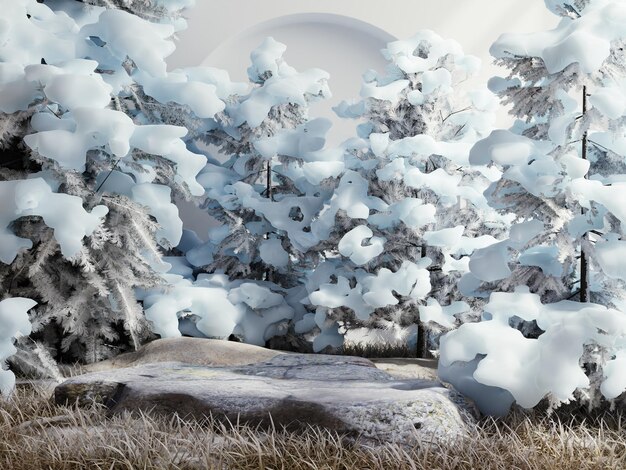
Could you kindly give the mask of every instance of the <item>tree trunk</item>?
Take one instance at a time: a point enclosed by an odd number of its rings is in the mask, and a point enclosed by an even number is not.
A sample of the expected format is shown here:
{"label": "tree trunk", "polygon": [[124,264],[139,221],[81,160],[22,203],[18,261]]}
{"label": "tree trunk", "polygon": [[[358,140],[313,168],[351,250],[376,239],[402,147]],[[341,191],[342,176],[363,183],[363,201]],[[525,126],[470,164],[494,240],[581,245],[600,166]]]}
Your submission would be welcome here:
{"label": "tree trunk", "polygon": [[272,167],[271,160],[267,160],[266,171],[266,197],[271,200],[273,196],[272,193],[272,184],[271,177]]}
{"label": "tree trunk", "polygon": [[[272,174],[272,165],[271,160],[267,160],[266,171],[267,172],[266,179],[266,197],[271,201],[273,196],[272,191],[272,182],[271,178]],[[267,266],[265,273],[265,280],[269,282],[273,282],[273,272],[271,267]],[[266,239],[270,239],[269,238],[270,233],[268,232],[265,236]]]}
{"label": "tree trunk", "polygon": [[[580,255],[580,302],[589,302],[590,298],[589,291],[589,261],[586,253],[585,252],[584,245],[588,235],[587,232],[581,236]],[[586,130],[582,139],[582,159],[587,161],[588,134]],[[583,87],[582,117],[586,116],[587,108],[587,90],[585,85]],[[580,212],[584,215],[587,211],[583,208]],[[585,174],[585,178],[589,177]]]}
{"label": "tree trunk", "polygon": [[418,319],[417,322],[417,334],[416,357],[419,358],[426,358],[430,357],[427,346],[427,331],[423,323]]}

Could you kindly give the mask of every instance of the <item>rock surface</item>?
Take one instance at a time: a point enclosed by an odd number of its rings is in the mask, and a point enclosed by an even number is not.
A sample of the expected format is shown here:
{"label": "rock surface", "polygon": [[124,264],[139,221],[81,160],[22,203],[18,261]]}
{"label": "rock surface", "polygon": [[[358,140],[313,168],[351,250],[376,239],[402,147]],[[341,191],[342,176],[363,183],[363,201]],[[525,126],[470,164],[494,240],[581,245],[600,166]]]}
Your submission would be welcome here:
{"label": "rock surface", "polygon": [[408,379],[423,379],[436,381],[438,378],[437,371],[438,363],[437,359],[396,358],[375,358],[370,360],[380,369],[386,372],[395,378]]}
{"label": "rock surface", "polygon": [[201,338],[180,337],[155,340],[145,345],[135,352],[125,353],[108,360],[84,366],[83,370],[87,372],[96,372],[123,368],[146,364],[169,362],[180,362],[193,365],[216,366],[234,366],[251,364],[268,360],[280,354],[286,354],[282,352],[243,343]]}
{"label": "rock surface", "polygon": [[[462,397],[433,380],[399,380],[377,368],[369,360],[355,357],[297,354],[277,354],[267,351],[274,356],[256,364],[209,366],[170,362],[143,364],[115,370],[95,372],[72,378],[57,387],[54,395],[57,403],[77,402],[85,404],[95,401],[103,402],[112,413],[146,411],[164,414],[176,413],[186,418],[201,419],[207,416],[265,426],[275,425],[295,429],[316,425],[378,442],[396,442],[412,445],[418,442],[453,438],[466,433],[474,420],[471,409]],[[251,359],[239,357],[242,362]]]}

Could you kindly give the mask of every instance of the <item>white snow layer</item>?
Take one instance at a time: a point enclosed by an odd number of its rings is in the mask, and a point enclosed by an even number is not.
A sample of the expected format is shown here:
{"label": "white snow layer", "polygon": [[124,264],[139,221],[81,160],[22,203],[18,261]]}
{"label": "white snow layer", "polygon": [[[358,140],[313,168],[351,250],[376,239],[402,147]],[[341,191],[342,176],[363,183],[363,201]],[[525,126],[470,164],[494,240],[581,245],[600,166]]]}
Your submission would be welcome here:
{"label": "white snow layer", "polygon": [[[577,389],[586,389],[591,384],[580,364],[585,344],[595,344],[607,348],[610,355],[622,350],[626,344],[626,313],[595,304],[564,301],[552,304],[542,304],[538,295],[529,293],[527,287],[519,287],[515,293],[493,293],[485,309],[483,321],[476,323],[467,323],[441,338],[440,371],[460,392],[476,399],[477,390],[471,381],[490,387],[480,389],[479,406],[483,403],[483,411],[492,414],[506,414],[511,403],[506,394],[502,394],[502,390],[507,390],[520,406],[530,408],[538,404],[540,400],[549,395],[558,401],[565,402],[573,398],[573,392]],[[602,392],[610,400],[626,390],[626,373],[610,360],[614,365],[604,369]],[[510,319],[515,316],[526,321],[536,321],[539,328],[545,332],[536,339],[524,337],[520,331],[510,326]],[[477,356],[481,357],[472,376],[451,374],[448,370],[457,363],[471,363]],[[616,361],[624,361],[621,353]]]}
{"label": "white snow layer", "polygon": [[385,239],[381,237],[374,237],[371,229],[365,225],[361,225],[346,233],[339,242],[338,247],[339,252],[344,256],[351,259],[357,266],[365,265],[384,251],[384,247]]}
{"label": "white snow layer", "polygon": [[[519,56],[529,56],[542,58],[549,73],[556,73],[562,71],[571,64],[578,63],[583,73],[592,73],[598,70],[603,62],[609,57],[612,42],[626,35],[626,4],[620,1],[604,0],[596,0],[589,4],[580,18],[564,17],[556,28],[550,31],[522,34],[504,34],[491,46],[490,53],[497,58]],[[549,1],[548,6],[557,7],[566,2]]]}
{"label": "white snow layer", "polygon": [[65,194],[54,193],[49,185],[40,177],[28,180],[0,181],[0,261],[9,265],[15,258],[20,250],[24,248],[29,248],[33,245],[30,240],[17,237],[7,228],[13,220],[23,216],[34,215],[41,216],[46,224],[54,230],[54,236],[60,246],[62,254],[69,259],[78,254],[82,247],[82,238],[90,235],[101,222],[108,212],[108,208],[102,205],[94,207],[90,213],[84,210],[81,198]]}
{"label": "white snow layer", "polygon": [[272,290],[270,284],[239,281],[230,282],[225,275],[217,274],[208,275],[204,274],[199,275],[196,281],[185,279],[179,275],[170,273],[164,276],[173,286],[166,292],[155,290],[148,292],[144,298],[145,316],[152,324],[153,331],[163,337],[176,337],[181,335],[179,328],[179,318],[192,317],[198,330],[207,337],[225,338],[233,333],[242,334],[247,343],[263,346],[267,340],[278,333],[280,325],[294,316],[293,308],[288,306],[281,294]]}
{"label": "white snow layer", "polygon": [[0,393],[5,396],[9,395],[13,389],[15,384],[15,375],[7,367],[6,360],[18,351],[13,344],[14,338],[31,334],[31,325],[27,311],[38,303],[33,300],[25,298],[8,298],[0,301],[0,325],[2,325],[0,332]]}
{"label": "white snow layer", "polygon": [[338,271],[336,275],[337,281],[333,283],[329,282],[332,271],[325,273],[326,281],[322,281],[314,292],[309,295],[309,299],[312,304],[319,307],[336,308],[344,306],[353,310],[360,319],[367,320],[370,314],[379,308],[398,304],[399,302],[394,292],[401,296],[416,300],[423,300],[431,290],[430,277],[427,268],[431,261],[427,258],[423,258],[417,264],[406,260],[395,273],[383,267],[375,274],[370,274],[363,272],[354,288],[350,287],[350,281]]}
{"label": "white snow layer", "polygon": [[[123,113],[108,109],[112,97],[135,80],[145,86],[145,91],[166,102],[172,101],[188,106],[201,117],[212,117],[226,106],[217,93],[243,89],[239,85],[231,83],[227,74],[211,69],[197,69],[167,74],[165,59],[174,49],[174,26],[164,23],[153,23],[121,10],[107,10],[99,7],[85,6],[83,14],[74,19],[63,11],[54,12],[47,5],[28,0],[2,1],[3,17],[0,22],[0,111],[10,113],[28,109],[34,102],[45,100],[48,110],[33,116],[33,134],[26,136],[25,143],[41,155],[56,161],[62,168],[84,171],[87,150],[102,148],[118,159],[125,157],[135,148],[161,156],[176,163],[177,181],[188,185],[193,195],[203,195],[203,190],[194,178],[207,161],[204,157],[188,151],[181,139],[187,132],[182,127],[177,131],[158,126],[143,129]],[[130,57],[140,70],[131,78],[122,65]],[[185,8],[191,1],[169,1],[162,4],[172,9]]]}
{"label": "white snow layer", "polygon": [[321,69],[310,69],[303,72],[299,72],[285,62],[282,56],[287,47],[283,44],[279,43],[269,36],[261,46],[251,53],[252,66],[247,70],[251,81],[256,82],[263,85],[253,89],[247,97],[233,113],[233,126],[237,127],[246,122],[253,128],[258,127],[267,117],[273,106],[289,103],[307,106],[307,101],[331,96],[328,84],[329,74]]}

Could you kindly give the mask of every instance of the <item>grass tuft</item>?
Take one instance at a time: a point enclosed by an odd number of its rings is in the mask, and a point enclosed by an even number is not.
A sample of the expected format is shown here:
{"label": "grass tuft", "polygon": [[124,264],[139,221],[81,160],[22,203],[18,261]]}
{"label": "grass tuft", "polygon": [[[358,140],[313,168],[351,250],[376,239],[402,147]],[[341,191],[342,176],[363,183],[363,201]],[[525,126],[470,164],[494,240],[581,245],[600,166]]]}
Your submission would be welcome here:
{"label": "grass tuft", "polygon": [[367,358],[416,358],[416,350],[408,347],[406,344],[392,344],[378,343],[356,342],[346,342],[342,347],[338,349],[337,354],[352,356],[357,356]]}

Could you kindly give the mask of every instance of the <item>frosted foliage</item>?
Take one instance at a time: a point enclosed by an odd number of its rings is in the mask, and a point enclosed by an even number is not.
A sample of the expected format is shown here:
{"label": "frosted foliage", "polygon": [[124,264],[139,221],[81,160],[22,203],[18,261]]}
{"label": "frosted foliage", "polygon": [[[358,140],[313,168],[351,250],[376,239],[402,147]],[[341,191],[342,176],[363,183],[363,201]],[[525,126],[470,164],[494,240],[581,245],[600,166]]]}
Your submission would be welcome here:
{"label": "frosted foliage", "polygon": [[[615,237],[621,237],[626,216],[623,202],[623,121],[626,108],[623,55],[625,5],[623,1],[595,0],[594,1],[546,2],[550,9],[564,17],[556,29],[542,33],[504,35],[494,44],[492,51],[499,63],[511,70],[509,78],[491,80],[490,87],[502,97],[504,104],[513,104],[512,113],[520,119],[511,130],[497,130],[474,146],[470,154],[470,163],[490,165],[502,170],[502,180],[493,183],[486,193],[491,197],[490,205],[501,211],[511,210],[522,220],[536,219],[544,223],[544,229],[528,242],[528,246],[509,244],[494,246],[489,253],[482,251],[470,264],[471,271],[490,255],[499,271],[490,277],[485,269],[479,267],[473,276],[488,282],[502,280],[497,285],[487,286],[489,290],[509,290],[515,285],[523,283],[547,300],[578,297],[611,306],[623,295],[623,280],[607,260],[607,254],[621,259]],[[587,263],[592,281],[584,292],[577,292],[582,263]],[[583,249],[588,256],[580,258]]]}
{"label": "frosted foliage", "polygon": [[244,283],[232,290],[229,294],[229,298],[235,303],[244,303],[254,309],[263,309],[280,305],[283,301],[283,297],[279,294],[273,293],[267,288],[253,283]]}
{"label": "frosted foliage", "polygon": [[[435,70],[438,66],[440,58],[447,56],[452,58],[459,69],[468,74],[473,74],[477,72],[480,66],[480,60],[476,57],[465,55],[460,45],[452,39],[444,39],[428,29],[418,33],[409,39],[389,43],[382,52],[384,57],[404,72],[410,74],[425,72],[438,74],[447,72],[447,69],[442,72]],[[435,82],[442,83],[441,78]],[[447,80],[447,76],[443,79]]]}
{"label": "frosted foliage", "polygon": [[276,155],[282,155],[294,158],[300,158],[306,161],[316,161],[318,155],[317,151],[322,150],[326,140],[326,135],[333,124],[327,119],[321,118],[312,119],[292,130],[290,129],[283,130],[271,137],[255,140],[253,144],[255,148],[263,158],[270,158]]}
{"label": "frosted foliage", "polygon": [[591,201],[599,203],[608,210],[624,224],[626,224],[626,206],[624,203],[624,196],[626,189],[626,182],[618,182],[612,185],[603,185],[601,181],[594,181],[582,179],[577,179],[573,181],[572,190],[573,193],[584,207],[588,207]]}
{"label": "frosted foliage", "polygon": [[[485,164],[494,163],[506,168],[503,174],[503,178],[518,183],[526,189],[529,193],[539,197],[545,196],[552,197],[565,188],[575,178],[586,175],[589,163],[575,157],[571,159],[566,157],[556,160],[548,153],[550,149],[548,144],[535,141],[526,137],[515,134],[507,130],[495,130],[489,137],[478,142],[472,149],[470,156],[470,164]],[[561,174],[567,175],[564,179]]]}
{"label": "frosted foliage", "polygon": [[187,184],[192,195],[199,196],[204,194],[204,190],[195,178],[206,163],[206,157],[189,151],[181,138],[187,134],[187,130],[183,127],[164,125],[145,125],[136,127],[130,141],[131,145],[136,147],[148,153],[160,155],[176,164],[176,174],[175,178],[178,182]]}
{"label": "frosted foliage", "polygon": [[469,267],[473,276],[483,281],[491,282],[506,278],[512,273],[508,265],[509,259],[509,249],[514,249],[519,250],[527,244],[531,239],[539,234],[544,229],[544,225],[538,220],[532,220],[530,221],[517,224],[511,227],[509,238],[502,241],[478,248],[473,254],[469,263]]}
{"label": "frosted foliage", "polygon": [[[441,339],[440,370],[444,371],[459,361],[469,363],[478,355],[484,356],[478,363],[472,377],[478,383],[507,390],[521,407],[532,408],[548,395],[557,402],[565,402],[574,399],[573,392],[578,389],[588,389],[591,384],[580,364],[589,358],[584,356],[585,345],[594,345],[605,348],[610,356],[621,350],[626,343],[626,315],[620,311],[591,303],[581,305],[577,302],[563,301],[552,304],[541,304],[538,295],[529,293],[527,288],[519,288],[515,293],[494,293],[485,307],[485,317],[482,322],[465,324]],[[625,384],[623,370],[618,370],[614,367],[605,372],[610,381],[602,390],[608,394],[607,398],[613,398],[624,391],[626,387],[617,388],[617,384]],[[514,316],[526,321],[536,321],[539,328],[544,331],[538,338],[527,338],[518,330],[510,326],[510,321]],[[455,377],[447,373],[447,379],[463,393],[468,384],[455,383]]]}
{"label": "frosted foliage", "polygon": [[188,312],[199,317],[196,327],[207,336],[225,337],[231,334],[239,318],[239,312],[228,299],[228,292],[225,288],[213,287],[204,287],[194,286],[189,280],[179,280],[166,295],[155,295],[147,297],[144,301],[146,319],[152,323],[152,330],[163,338],[180,336],[178,317],[178,312]]}
{"label": "frosted foliage", "polygon": [[442,307],[435,299],[429,298],[425,306],[419,306],[420,320],[424,323],[433,322],[445,328],[453,329],[455,325],[455,315],[459,315],[470,311],[470,308],[468,304],[464,302],[455,302],[450,305]]}
{"label": "frosted foliage", "polygon": [[[1,47],[0,60],[12,65],[11,79],[7,84],[7,76],[3,74],[4,87],[3,98],[12,93],[14,110],[24,106],[34,90],[33,84],[23,81],[24,66],[39,63],[43,57],[48,64],[59,64],[82,56],[94,58],[111,73],[101,77],[119,91],[121,85],[131,83],[121,64],[130,57],[139,68],[154,77],[166,77],[166,64],[164,59],[174,51],[172,36],[176,28],[171,24],[150,22],[128,12],[89,6],[81,9],[64,8],[70,5],[59,3],[50,6],[30,0],[4,0],[0,41]],[[56,80],[48,86],[52,95],[57,91],[71,100],[90,99],[84,92],[73,95],[59,85],[75,85],[74,90],[86,91],[95,89],[88,78],[67,76]],[[30,44],[27,50],[20,46],[26,43]],[[97,93],[92,99],[103,96]],[[7,101],[3,100],[3,105],[7,107]],[[95,42],[84,38],[94,38]]]}
{"label": "frosted foliage", "polygon": [[105,10],[99,17],[97,23],[84,26],[81,30],[82,37],[91,36],[96,37],[105,42],[108,52],[122,63],[128,57],[132,59],[139,68],[156,77],[164,77],[166,73],[166,64],[164,59],[174,52],[175,46],[171,38],[175,31],[173,25],[153,23],[144,20],[130,13],[120,10]]}
{"label": "frosted foliage", "polygon": [[107,207],[102,205],[94,207],[90,213],[83,208],[82,201],[79,197],[53,192],[49,185],[41,178],[28,180],[0,181],[1,228],[0,261],[7,264],[11,263],[22,248],[31,248],[31,241],[17,237],[8,229],[8,225],[14,220],[20,217],[32,215],[41,216],[46,224],[54,230],[54,236],[60,246],[62,254],[68,258],[76,256],[81,250],[83,237],[90,235],[102,222],[108,211]]}
{"label": "frosted foliage", "polygon": [[589,102],[603,115],[610,119],[618,119],[626,114],[626,88],[614,85],[610,85],[605,87],[597,89],[589,98]]}
{"label": "frosted foliage", "polygon": [[544,0],[546,7],[552,12],[560,16],[572,16],[577,17],[587,5],[594,0]]}
{"label": "frosted foliage", "polygon": [[32,329],[28,314],[28,310],[35,306],[38,303],[33,300],[25,298],[8,298],[0,301],[0,366],[0,393],[6,397],[10,394],[14,387],[15,383],[15,375],[9,369],[7,371],[6,360],[18,351],[13,344],[13,341],[21,336],[30,334]]}
{"label": "frosted foliage", "polygon": [[289,261],[289,254],[284,249],[280,240],[278,239],[271,239],[263,242],[260,246],[260,256],[263,261],[269,265],[278,268],[286,267]]}
{"label": "frosted foliage", "polygon": [[594,250],[595,258],[604,273],[611,278],[626,281],[626,241],[619,240],[614,237],[607,241],[600,241],[595,245]]}
{"label": "frosted foliage", "polygon": [[365,320],[378,308],[397,305],[399,302],[393,292],[416,301],[424,299],[431,289],[429,274],[426,268],[430,260],[426,259],[417,264],[406,260],[395,273],[385,268],[380,269],[377,274],[362,274],[359,278],[355,287],[351,287],[348,279],[338,273],[336,283],[322,283],[318,286],[317,290],[309,295],[310,302],[317,307],[336,308],[345,306],[353,310],[360,319]]}
{"label": "frosted foliage", "polygon": [[[502,171],[502,178],[494,180],[485,193],[491,206],[501,212],[513,211],[517,219],[506,239],[475,250],[468,265],[470,272],[461,277],[459,288],[465,295],[491,296],[479,323],[465,324],[440,339],[440,376],[474,399],[485,413],[505,415],[513,401],[526,408],[534,407],[544,396],[557,403],[589,396],[595,406],[601,394],[611,400],[625,391],[626,380],[620,370],[626,330],[626,316],[618,307],[623,307],[625,247],[622,243],[624,220],[623,122],[626,105],[624,90],[623,42],[625,35],[626,4],[622,1],[604,0],[545,1],[550,10],[563,17],[556,29],[539,33],[502,35],[490,50],[499,64],[509,68],[510,76],[490,80],[490,88],[502,98],[504,104],[512,104],[512,114],[520,119],[510,130],[497,130],[475,144],[469,155],[470,164],[491,166]],[[586,271],[589,279],[581,278]]]}
{"label": "frosted foliage", "polygon": [[[87,150],[106,144],[108,150],[114,155],[122,157],[127,155],[131,146],[149,153],[160,155],[177,164],[175,179],[181,184],[186,183],[193,195],[203,195],[203,189],[194,179],[206,161],[204,156],[190,152],[180,138],[186,134],[186,129],[172,126],[135,126],[127,116],[117,111],[103,109],[99,110],[81,108],[74,111],[66,118],[52,122],[48,119],[44,126],[37,125],[44,119],[34,121],[34,130],[43,129],[39,132],[25,137],[25,143],[44,156],[58,162],[63,167],[82,171],[85,167]],[[65,128],[57,129],[49,129],[53,126]]]}
{"label": "frosted foliage", "polygon": [[[174,28],[164,19],[163,23],[153,23],[126,11],[87,6],[80,10],[56,11],[50,10],[63,5],[44,5],[31,0],[18,0],[14,2],[3,2],[3,19],[7,24],[0,35],[0,111],[8,113],[29,109],[33,104],[45,103],[32,120],[35,133],[25,137],[26,144],[42,156],[55,161],[64,169],[84,171],[87,151],[102,147],[116,158],[130,157],[130,152],[135,148],[161,156],[174,163],[177,173],[177,183],[187,184],[193,194],[202,195],[202,189],[194,180],[205,161],[204,157],[190,153],[180,139],[188,132],[182,128],[167,142],[155,137],[160,134],[173,135],[163,128],[146,129],[135,132],[140,119],[134,124],[131,113],[110,109],[112,97],[124,88],[126,93],[137,82],[165,102],[171,101],[190,106],[201,117],[211,117],[224,109],[224,103],[216,94],[231,84],[227,75],[193,70],[186,75],[181,73],[166,74],[165,58],[175,49],[172,39]],[[126,70],[122,64],[131,58],[136,71]],[[146,145],[134,145],[147,140],[159,141],[146,150]],[[184,7],[183,3],[167,6],[175,9]],[[29,43],[26,51],[19,45]],[[190,76],[199,78],[191,81]]]}
{"label": "frosted foliage", "polygon": [[[92,362],[139,345],[151,336],[136,292],[168,282],[161,274],[164,268],[157,240],[166,250],[179,244],[183,226],[171,198],[205,195],[196,178],[207,158],[186,148],[197,148],[189,141],[215,122],[216,114],[222,112],[233,90],[246,90],[215,69],[192,69],[168,73],[165,60],[174,50],[174,34],[186,25],[180,11],[194,3],[190,0],[101,1],[77,2],[70,0],[39,1],[32,0],[0,0],[0,129],[0,146],[11,159],[2,179],[15,179],[1,182],[2,208],[0,259],[5,288],[9,281],[25,296],[43,300],[35,313],[37,331],[45,330],[44,341],[68,358]],[[40,173],[28,174],[40,166]]]}
{"label": "frosted foliage", "polygon": [[[285,232],[291,243],[299,250],[303,251],[315,245],[318,241],[312,233],[304,230],[311,222],[314,216],[321,209],[323,201],[318,197],[291,197],[287,196],[279,201],[270,201],[257,193],[252,186],[241,182],[237,182],[229,188],[225,188],[226,191],[231,191],[241,202],[243,206],[253,210],[271,223],[275,228]],[[295,218],[285,217],[293,208],[297,208],[302,218]]]}
{"label": "frosted foliage", "polygon": [[246,123],[251,127],[258,127],[268,116],[272,107],[288,102],[304,106],[307,102],[307,96],[330,96],[330,92],[326,83],[329,77],[328,73],[317,68],[299,73],[294,71],[284,76],[273,76],[264,82],[264,86],[253,90],[248,98],[242,105],[238,113],[232,117],[236,126]]}
{"label": "frosted foliage", "polygon": [[342,175],[336,188],[329,202],[322,210],[319,217],[312,223],[312,232],[321,240],[328,238],[335,223],[335,217],[340,210],[346,211],[348,217],[355,219],[367,219],[371,209],[383,211],[389,206],[380,199],[368,195],[368,182],[360,175],[356,171],[348,170]]}
{"label": "frosted foliage", "polygon": [[99,174],[96,181],[99,186],[101,185],[101,191],[127,196],[137,203],[147,208],[148,213],[156,219],[159,225],[156,235],[158,241],[163,242],[163,246],[177,246],[183,234],[182,222],[179,217],[178,207],[172,201],[171,190],[168,186],[151,183],[137,183],[131,176],[119,171],[114,171]]}
{"label": "frosted foliage", "polygon": [[[200,80],[193,80],[190,76],[200,76],[200,73],[188,74],[183,71],[177,71],[168,74],[166,78],[156,78],[144,73],[135,76],[138,82],[142,84],[144,92],[162,103],[172,102],[187,106],[200,118],[212,118],[218,113],[225,109],[225,104],[223,100],[228,98],[223,91],[221,97],[218,96],[218,89],[215,83],[205,83]],[[215,77],[206,77],[210,79]]]}
{"label": "frosted foliage", "polygon": [[177,206],[171,202],[171,189],[167,186],[148,183],[134,185],[131,191],[132,198],[136,203],[149,207],[149,213],[154,216],[159,223],[160,227],[156,234],[158,240],[165,239],[164,246],[177,246],[182,236],[183,226]]}
{"label": "frosted foliage", "polygon": [[374,237],[372,231],[366,226],[361,225],[355,228],[342,237],[338,245],[339,252],[344,256],[349,258],[358,266],[366,264],[374,258],[381,254],[384,250],[385,239],[380,237]]}
{"label": "frosted foliage", "polygon": [[626,351],[622,349],[616,353],[614,358],[608,361],[603,368],[604,376],[605,380],[602,382],[600,390],[603,395],[608,399],[614,399],[621,395],[626,389],[626,374],[624,374],[624,370],[626,370]]}
{"label": "frosted foliage", "polygon": [[170,274],[165,274],[172,286],[170,290],[165,292],[158,290],[148,292],[144,299],[146,310],[146,318],[152,323],[154,331],[162,337],[175,337],[181,335],[179,328],[179,318],[191,317],[197,330],[206,337],[224,338],[234,333],[242,335],[247,343],[263,346],[266,340],[278,333],[278,326],[293,318],[293,309],[287,305],[282,294],[260,284],[240,281],[229,281],[226,276],[219,274],[210,275],[202,274],[194,281],[177,274],[173,274],[174,270],[170,270]]}
{"label": "frosted foliage", "polygon": [[251,65],[248,69],[248,76],[251,81],[256,83],[264,81],[269,77],[279,75],[289,68],[283,59],[283,55],[287,48],[287,46],[274,40],[274,39],[268,36],[258,48],[251,52],[250,57],[251,61]]}
{"label": "frosted foliage", "polygon": [[[43,56],[52,62],[66,61],[75,57],[75,43],[72,34],[76,25],[67,15],[61,12],[54,12],[45,5],[37,3],[33,0],[4,0],[0,3],[3,14],[0,20],[0,62],[11,63],[21,66],[22,72],[25,65],[39,63]],[[30,21],[27,14],[41,21]],[[29,48],[24,48],[23,44],[30,44]]]}
{"label": "frosted foliage", "polygon": [[201,195],[204,191],[195,178],[206,162],[206,157],[190,152],[181,138],[189,132],[183,127],[160,125],[149,125],[137,126],[124,113],[108,109],[93,109],[79,108],[55,121],[48,119],[42,120],[43,125],[39,126],[35,122],[35,128],[42,131],[25,136],[25,144],[43,156],[54,160],[64,168],[83,171],[85,167],[88,150],[104,146],[115,156],[126,157],[132,147],[150,154],[160,155],[176,164],[176,174],[175,178],[178,182],[187,184],[193,195]]}
{"label": "frosted foliage", "polygon": [[134,132],[135,126],[130,118],[121,112],[105,109],[92,109],[80,108],[61,119],[44,118],[45,114],[39,112],[34,119],[33,128],[38,132],[26,136],[24,140],[29,147],[45,157],[55,161],[63,168],[81,171],[85,169],[87,151],[93,148],[106,145],[113,154],[119,157],[125,156],[130,150],[129,140]]}
{"label": "frosted foliage", "polygon": [[460,275],[468,271],[469,256],[474,250],[492,245],[511,217],[498,214],[489,205],[484,193],[501,172],[487,168],[485,163],[470,167],[469,154],[475,141],[486,136],[492,129],[497,101],[487,90],[465,90],[463,83],[478,71],[480,60],[464,53],[457,42],[442,38],[431,31],[422,31],[410,39],[389,43],[382,53],[390,61],[385,75],[370,71],[364,75],[360,102],[342,103],[335,109],[340,116],[365,121],[358,128],[359,138],[345,142],[344,170],[336,179],[333,194],[311,226],[311,232],[320,239],[320,246],[332,255],[334,269],[318,268],[308,284],[309,302],[333,321],[346,319],[353,325],[352,311],[359,321],[371,325],[383,325],[385,321],[397,322],[422,320],[439,328],[452,328],[473,307],[463,302],[457,286]]}
{"label": "frosted foliage", "polygon": [[[311,226],[333,191],[323,180],[339,174],[343,168],[343,155],[341,151],[323,148],[331,121],[309,117],[309,103],[331,96],[327,84],[328,74],[318,68],[299,71],[287,64],[283,57],[287,47],[268,37],[251,55],[251,65],[248,71],[251,84],[245,88],[235,84],[225,85],[227,78],[211,70],[184,70],[189,79],[215,83],[217,95],[227,103],[224,110],[207,122],[199,139],[214,146],[217,158],[210,158],[198,178],[205,191],[207,212],[224,225],[209,230],[209,240],[188,250],[185,256],[190,263],[211,273],[224,273],[232,284],[229,298],[244,310],[246,319],[238,324],[235,333],[256,344],[261,344],[272,335],[285,333],[287,320],[295,316],[298,322],[307,311],[301,301],[305,295],[301,286],[308,270],[312,269],[318,257],[307,252],[321,240]],[[275,304],[260,303],[262,298]]]}
{"label": "frosted foliage", "polygon": [[7,113],[12,113],[18,110],[26,110],[35,99],[43,97],[57,103],[65,109],[69,109],[77,107],[86,107],[103,108],[109,104],[112,89],[94,70],[99,66],[95,60],[73,59],[63,62],[58,66],[34,64],[23,68],[15,63],[2,65],[9,73],[7,78],[3,78],[0,82],[3,86],[0,110]]}
{"label": "frosted foliage", "polygon": [[[612,42],[626,36],[626,4],[620,1],[608,0],[595,0],[586,8],[582,17],[575,19],[563,19],[556,28],[550,31],[526,34],[504,34],[494,43],[490,50],[491,54],[497,58],[520,56],[532,56],[542,58],[549,73],[556,73],[562,71],[571,64],[578,63],[584,73],[594,73],[609,56]],[[572,4],[576,2],[547,2],[549,6],[558,7],[565,3]]]}

